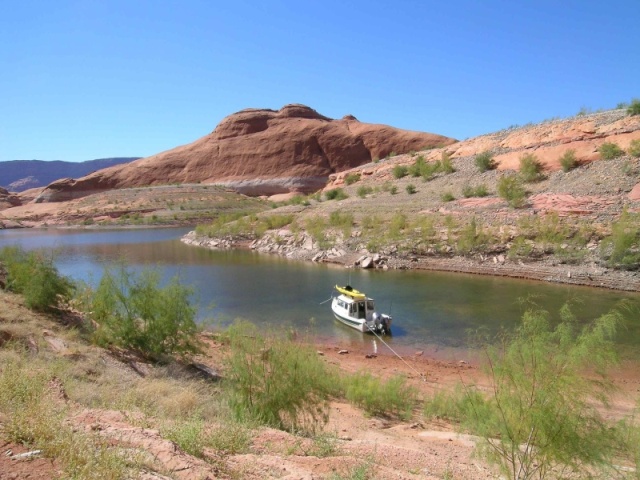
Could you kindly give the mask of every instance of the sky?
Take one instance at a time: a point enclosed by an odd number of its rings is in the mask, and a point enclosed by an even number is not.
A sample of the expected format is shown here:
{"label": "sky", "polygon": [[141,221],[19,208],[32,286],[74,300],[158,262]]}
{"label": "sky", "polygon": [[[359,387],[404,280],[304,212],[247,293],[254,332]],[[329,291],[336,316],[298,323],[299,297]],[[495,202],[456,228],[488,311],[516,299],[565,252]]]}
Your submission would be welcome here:
{"label": "sky", "polygon": [[22,159],[79,161],[117,156],[148,156],[191,142],[211,132],[224,117],[246,108],[278,109],[289,103],[302,103],[333,119],[353,114],[361,121],[441,134],[460,140],[520,124],[574,115],[581,110],[607,109],[640,96],[640,0],[544,0],[478,1],[239,0],[227,1],[205,0],[0,0],[0,161]]}

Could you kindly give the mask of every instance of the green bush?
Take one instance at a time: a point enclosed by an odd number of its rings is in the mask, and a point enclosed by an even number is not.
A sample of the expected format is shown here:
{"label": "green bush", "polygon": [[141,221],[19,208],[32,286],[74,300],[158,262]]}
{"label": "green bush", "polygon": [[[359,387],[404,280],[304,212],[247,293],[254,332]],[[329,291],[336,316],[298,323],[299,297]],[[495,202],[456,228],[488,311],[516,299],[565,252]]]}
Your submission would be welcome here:
{"label": "green bush", "polygon": [[345,176],[344,181],[346,185],[350,185],[359,181],[361,176],[359,173],[350,173]]}
{"label": "green bush", "polygon": [[514,208],[520,208],[525,205],[526,197],[526,192],[519,178],[514,175],[503,175],[498,181],[497,187],[498,195],[502,198],[507,201],[510,206]]}
{"label": "green bush", "polygon": [[181,285],[176,276],[164,287],[160,286],[160,273],[156,270],[146,270],[137,275],[122,266],[114,272],[110,267],[105,270],[97,288],[87,287],[80,301],[86,316],[97,324],[93,339],[101,345],[113,345],[137,350],[144,355],[153,359],[160,359],[165,355],[195,353],[199,351],[197,339],[198,327],[195,322],[195,309],[190,302],[193,289]]}
{"label": "green bush", "polygon": [[463,188],[462,193],[465,198],[478,197],[486,197],[489,193],[486,185],[482,184],[477,186],[474,188],[466,184]]}
{"label": "green bush", "polygon": [[519,236],[514,239],[512,244],[508,252],[508,257],[511,259],[526,258],[530,256],[533,250],[533,246],[526,238],[522,236]]}
{"label": "green bush", "polygon": [[398,189],[397,186],[394,185],[390,187],[389,193],[392,195],[396,195],[398,193]]}
{"label": "green bush", "polygon": [[415,388],[407,385],[405,379],[399,375],[384,381],[367,372],[359,372],[345,380],[345,396],[349,401],[362,408],[369,414],[379,416],[395,416],[405,420],[411,417],[413,407],[415,406],[417,393]]}
{"label": "green bush", "polygon": [[413,164],[408,167],[408,174],[413,177],[420,177],[423,173],[427,167],[426,163],[423,156],[418,156]]}
{"label": "green bush", "polygon": [[411,195],[416,193],[417,192],[416,187],[412,184],[408,184],[406,187],[406,192]]}
{"label": "green bush", "polygon": [[441,201],[446,202],[450,202],[454,200],[455,200],[455,196],[450,192],[444,192],[441,196]]}
{"label": "green bush", "polygon": [[491,152],[489,151],[485,151],[475,156],[475,163],[481,173],[486,171],[495,169],[497,167],[497,163],[495,161]]}
{"label": "green bush", "polygon": [[438,166],[439,170],[440,171],[446,174],[455,173],[455,168],[452,162],[451,156],[447,151],[443,151],[441,155],[441,159]]}
{"label": "green bush", "polygon": [[640,267],[640,215],[630,213],[625,209],[618,220],[612,224],[612,234],[601,241],[601,255],[606,261],[608,265],[614,268],[634,270]]}
{"label": "green bush", "polygon": [[632,140],[628,149],[629,156],[630,155],[634,157],[640,157],[640,139],[634,139],[636,140]]}
{"label": "green bush", "polygon": [[520,167],[519,171],[522,179],[526,182],[534,182],[540,180],[542,177],[541,173],[542,171],[542,165],[534,154],[525,154],[519,158]]}
{"label": "green bush", "polygon": [[635,98],[631,102],[631,103],[627,109],[627,113],[632,116],[636,115],[640,115],[640,99]]}
{"label": "green bush", "polygon": [[325,198],[328,200],[338,200],[336,201],[342,200],[348,198],[348,196],[344,191],[344,190],[340,188],[335,188],[337,189],[332,189],[325,192]]}
{"label": "green bush", "polygon": [[4,263],[7,273],[7,289],[22,295],[28,308],[38,311],[48,311],[56,307],[61,300],[66,301],[71,297],[73,290],[73,283],[67,278],[60,275],[54,264],[53,257],[42,252],[26,252],[21,247],[3,247],[0,251],[0,263]]}
{"label": "green bush", "polygon": [[237,321],[228,330],[231,352],[227,360],[227,370],[228,382],[231,393],[229,403],[236,417],[241,420],[253,420],[263,424],[279,428],[312,432],[325,423],[328,418],[330,397],[338,393],[339,383],[336,375],[311,347],[295,343],[275,335],[263,336],[261,331],[255,326],[245,322]]}
{"label": "green bush", "polygon": [[333,227],[340,228],[343,232],[344,236],[346,237],[350,236],[352,227],[354,222],[353,214],[349,213],[342,213],[339,211],[334,211],[330,213],[329,224]]}
{"label": "green bush", "polygon": [[482,438],[478,452],[489,461],[497,465],[505,476],[512,479],[547,478],[563,471],[572,478],[589,478],[596,471],[612,473],[612,460],[619,442],[618,435],[597,408],[600,401],[604,406],[611,393],[611,384],[606,373],[617,361],[614,339],[617,328],[624,319],[619,311],[612,311],[586,326],[580,326],[567,305],[560,310],[560,319],[552,321],[548,313],[534,306],[527,308],[517,329],[512,333],[503,335],[496,344],[486,344],[483,348],[486,358],[486,371],[493,384],[486,394],[470,386],[466,386],[462,393],[472,392],[465,401],[470,405],[465,408],[462,426]]}
{"label": "green bush", "polygon": [[368,186],[363,185],[359,186],[357,190],[357,194],[360,198],[364,198],[369,194],[373,192],[373,188],[369,186]]}
{"label": "green bush", "polygon": [[614,159],[623,155],[624,155],[624,151],[615,143],[611,142],[605,142],[597,149],[600,154],[601,158],[607,160]]}
{"label": "green bush", "polygon": [[469,223],[463,228],[458,237],[456,244],[456,249],[459,254],[466,255],[475,251],[480,250],[486,245],[487,240],[487,236],[483,231],[482,226],[476,221],[475,217],[472,217]]}
{"label": "green bush", "polygon": [[575,150],[569,149],[560,157],[559,161],[563,172],[567,173],[568,172],[573,169],[577,166],[577,159],[575,154]]}
{"label": "green bush", "polygon": [[395,165],[392,170],[392,173],[395,179],[400,179],[404,177],[408,174],[408,167],[403,165]]}

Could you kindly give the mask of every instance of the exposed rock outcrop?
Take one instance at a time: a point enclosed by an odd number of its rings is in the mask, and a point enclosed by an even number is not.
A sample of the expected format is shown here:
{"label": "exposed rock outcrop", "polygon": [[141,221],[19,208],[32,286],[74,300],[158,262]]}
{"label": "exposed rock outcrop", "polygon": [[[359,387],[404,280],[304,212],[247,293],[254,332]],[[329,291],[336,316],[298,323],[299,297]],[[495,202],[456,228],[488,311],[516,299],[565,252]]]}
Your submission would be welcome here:
{"label": "exposed rock outcrop", "polygon": [[324,187],[330,174],[361,165],[394,152],[404,153],[425,148],[453,144],[455,140],[441,135],[401,130],[387,126],[363,123],[350,115],[335,121],[304,105],[288,105],[277,111],[265,109],[247,109],[231,115],[222,120],[212,133],[192,143],[127,164],[107,168],[76,180],[64,179],[50,184],[37,199],[38,202],[65,201],[109,189],[176,183],[214,183],[224,185],[248,195],[270,195],[294,191],[309,192]]}
{"label": "exposed rock outcrop", "polygon": [[4,210],[3,209],[21,205],[21,201],[19,197],[1,187],[0,188],[0,210]]}

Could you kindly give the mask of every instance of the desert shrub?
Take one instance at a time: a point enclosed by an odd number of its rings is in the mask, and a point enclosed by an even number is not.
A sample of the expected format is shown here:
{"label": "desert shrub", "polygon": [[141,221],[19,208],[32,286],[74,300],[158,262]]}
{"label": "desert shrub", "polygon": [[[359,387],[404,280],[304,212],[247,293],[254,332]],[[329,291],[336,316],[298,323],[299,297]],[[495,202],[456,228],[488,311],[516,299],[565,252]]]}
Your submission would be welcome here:
{"label": "desert shrub", "polygon": [[614,159],[623,155],[624,155],[624,151],[614,142],[605,142],[597,149],[600,154],[601,158],[607,160]]}
{"label": "desert shrub", "polygon": [[[623,320],[622,314],[616,310],[602,316],[586,326],[579,326],[569,307],[565,305],[561,310],[559,320],[552,321],[548,313],[535,306],[529,306],[522,317],[522,322],[511,334],[503,334],[497,345],[486,344],[483,349],[486,359],[486,369],[493,386],[485,396],[469,385],[461,393],[467,397],[461,425],[483,439],[479,447],[480,454],[490,462],[498,465],[502,473],[510,479],[549,478],[589,478],[597,470],[608,472],[618,442],[617,433],[607,422],[598,409],[598,402],[605,403],[611,392],[607,371],[617,361],[615,344],[613,340],[617,328]],[[593,375],[583,375],[587,368]]]}
{"label": "desert shrub", "polygon": [[406,192],[411,195],[416,193],[417,192],[416,187],[412,184],[408,184],[406,187]]}
{"label": "desert shrub", "polygon": [[404,214],[399,212],[394,214],[390,221],[388,232],[391,238],[398,238],[401,234],[408,227],[408,223],[407,216]]}
{"label": "desert shrub", "polygon": [[417,391],[412,387],[407,385],[405,379],[399,375],[384,381],[368,372],[359,372],[346,379],[344,389],[347,400],[362,408],[371,415],[384,416],[395,416],[405,420],[410,418],[416,399]]}
{"label": "desert shrub", "polygon": [[190,419],[177,422],[169,422],[162,426],[160,430],[163,437],[172,441],[185,452],[196,457],[203,457],[204,448],[207,442],[203,419],[195,418]]}
{"label": "desert shrub", "polygon": [[336,201],[342,200],[348,198],[348,196],[344,191],[344,190],[340,188],[335,188],[337,189],[331,189],[325,192],[325,198],[328,200],[338,200]]}
{"label": "desert shrub", "polygon": [[533,250],[533,246],[531,242],[527,242],[526,238],[522,236],[519,236],[514,239],[510,248],[509,247],[508,256],[511,259],[526,258],[530,256]]}
{"label": "desert shrub", "polygon": [[73,292],[73,284],[68,278],[60,275],[54,264],[53,255],[37,251],[27,252],[20,247],[11,246],[0,249],[0,263],[3,263],[7,272],[7,289],[23,295],[28,308],[38,311],[48,311],[57,306],[60,300],[68,300]]}
{"label": "desert shrub", "polygon": [[640,115],[640,99],[635,98],[637,99],[633,99],[627,109],[627,113],[632,116],[636,115]]}
{"label": "desert shrub", "polygon": [[195,309],[190,302],[192,289],[181,284],[176,276],[164,287],[160,286],[161,276],[158,270],[145,270],[138,275],[121,265],[117,269],[106,268],[96,289],[86,286],[81,299],[81,304],[85,313],[97,326],[94,333],[94,340],[101,345],[113,345],[137,350],[151,359],[160,359],[166,355],[195,353],[199,351],[197,339],[198,327],[195,322]]}
{"label": "desert shrub", "polygon": [[398,193],[398,189],[397,186],[394,185],[390,187],[389,193],[392,195],[396,195]]}
{"label": "desert shrub", "polygon": [[326,219],[321,216],[317,215],[315,216],[309,217],[304,220],[304,227],[307,232],[311,235],[314,241],[318,242],[321,248],[326,248],[329,244],[326,233],[328,225]]}
{"label": "desert shrub", "polygon": [[258,223],[260,224],[255,230],[268,230],[279,229],[287,225],[291,224],[294,218],[293,214],[277,214],[275,215],[266,215],[259,218]]}
{"label": "desert shrub", "polygon": [[392,173],[395,179],[400,179],[404,177],[408,174],[408,167],[403,165],[395,165],[392,170]]}
{"label": "desert shrub", "polygon": [[423,156],[421,155],[416,158],[415,162],[408,167],[408,174],[413,177],[420,177],[427,166]]}
{"label": "desert shrub", "polygon": [[575,150],[569,149],[560,157],[559,161],[563,172],[567,173],[568,172],[573,169],[577,166],[577,159],[575,154]]}
{"label": "desert shrub", "polygon": [[329,220],[329,224],[333,227],[340,228],[343,232],[344,236],[346,237],[350,236],[352,227],[354,222],[353,214],[349,213],[343,213],[339,211],[334,211],[330,213]]}
{"label": "desert shrub", "polygon": [[464,255],[471,253],[482,248],[487,243],[487,237],[483,230],[474,217],[472,217],[470,221],[461,231],[458,237],[456,245],[457,252]]}
{"label": "desert shrub", "polygon": [[633,156],[634,157],[640,157],[640,139],[631,140],[628,150],[629,155]]}
{"label": "desert shrub", "polygon": [[541,179],[542,165],[534,154],[525,154],[519,158],[520,169],[519,169],[520,175],[525,182],[532,182],[537,181]]}
{"label": "desert shrub", "polygon": [[486,185],[482,184],[475,187],[471,187],[470,185],[465,185],[463,188],[462,193],[465,198],[476,197],[486,197],[489,193]]}
{"label": "desert shrub", "polygon": [[258,328],[246,322],[237,321],[228,330],[231,352],[227,360],[227,371],[230,394],[229,403],[236,418],[243,420],[249,419],[278,428],[312,431],[327,422],[329,409],[329,398],[338,392],[338,383],[336,375],[311,347],[294,342],[272,333],[268,336],[263,336]]}
{"label": "desert shrub", "polygon": [[456,199],[455,198],[455,197],[451,192],[447,191],[448,192],[444,192],[441,196],[441,201],[446,202],[450,202]]}
{"label": "desert shrub", "polygon": [[640,267],[640,215],[631,213],[625,209],[618,220],[612,224],[612,228],[611,235],[602,240],[601,245],[601,255],[610,267],[632,270]]}
{"label": "desert shrub", "polygon": [[211,447],[226,455],[231,455],[248,453],[252,438],[251,431],[245,423],[237,422],[232,419],[228,419],[219,424],[210,431],[205,440],[206,446]]}
{"label": "desert shrub", "polygon": [[423,415],[428,419],[438,419],[456,423],[460,423],[464,421],[466,417],[472,414],[470,410],[474,405],[483,400],[481,394],[474,389],[465,390],[462,385],[457,385],[453,391],[437,391],[432,397],[425,399],[423,406]]}
{"label": "desert shrub", "polygon": [[357,190],[357,194],[360,198],[364,198],[369,194],[373,192],[373,188],[369,186],[368,186],[363,185],[359,186]]}
{"label": "desert shrub", "polygon": [[455,168],[452,162],[451,156],[447,151],[442,151],[441,158],[438,167],[441,172],[448,174],[455,172]]}
{"label": "desert shrub", "polygon": [[503,175],[498,181],[497,187],[498,195],[502,198],[507,201],[510,206],[514,208],[522,208],[525,204],[526,196],[526,192],[519,178],[514,175]]}
{"label": "desert shrub", "polygon": [[490,151],[485,151],[475,156],[475,163],[481,173],[486,171],[495,169],[497,166],[492,154]]}
{"label": "desert shrub", "polygon": [[362,176],[358,173],[350,173],[345,176],[344,181],[346,185],[350,185],[359,181],[361,177]]}

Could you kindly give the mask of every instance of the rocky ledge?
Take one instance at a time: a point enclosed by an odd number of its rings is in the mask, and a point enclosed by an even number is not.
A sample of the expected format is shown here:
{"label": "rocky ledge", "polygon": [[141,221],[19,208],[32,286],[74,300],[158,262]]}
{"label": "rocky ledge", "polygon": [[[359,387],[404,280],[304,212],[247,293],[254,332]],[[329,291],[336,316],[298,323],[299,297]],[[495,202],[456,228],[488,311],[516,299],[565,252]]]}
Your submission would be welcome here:
{"label": "rocky ledge", "polygon": [[513,260],[502,253],[463,256],[451,254],[447,255],[418,255],[401,251],[395,246],[387,247],[379,253],[370,253],[365,248],[353,249],[343,243],[324,250],[307,232],[293,232],[287,228],[268,232],[259,239],[237,238],[229,236],[222,238],[213,238],[197,235],[195,231],[190,232],[181,239],[184,243],[195,246],[213,249],[248,248],[263,253],[275,254],[298,260],[339,264],[346,268],[424,270],[440,271],[497,276],[629,291],[640,292],[640,276],[638,272],[617,270],[605,267],[593,261],[577,265],[562,264],[552,258],[546,258],[525,260],[521,259]]}

